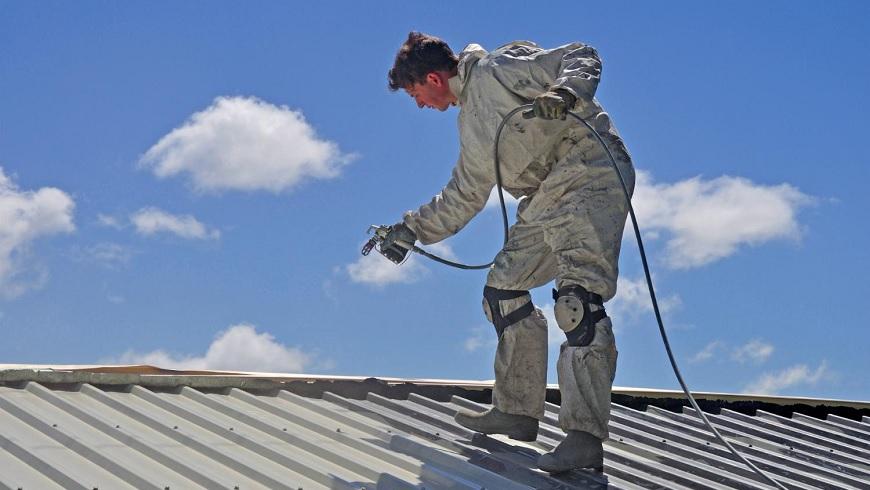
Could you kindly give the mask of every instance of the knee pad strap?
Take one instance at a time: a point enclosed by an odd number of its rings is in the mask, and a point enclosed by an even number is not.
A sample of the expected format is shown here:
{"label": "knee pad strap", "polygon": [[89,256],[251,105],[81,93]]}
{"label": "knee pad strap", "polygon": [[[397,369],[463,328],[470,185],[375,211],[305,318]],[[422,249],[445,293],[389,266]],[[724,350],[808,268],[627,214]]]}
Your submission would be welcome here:
{"label": "knee pad strap", "polygon": [[[577,285],[565,286],[558,290],[553,289],[553,298],[556,302],[554,309],[557,322],[565,334],[569,346],[585,346],[591,343],[595,334],[595,325],[606,316],[601,296],[597,294],[588,292],[584,287]],[[590,305],[596,305],[600,308],[592,311]]]}
{"label": "knee pad strap", "polygon": [[[520,290],[505,290],[494,288],[486,285],[483,292],[485,302],[488,307],[490,319],[495,327],[497,334],[500,339],[505,329],[509,326],[522,320],[530,315],[534,312],[534,306],[528,291]],[[516,299],[524,296],[529,296],[529,301],[507,315],[503,315],[500,305],[500,301]]]}

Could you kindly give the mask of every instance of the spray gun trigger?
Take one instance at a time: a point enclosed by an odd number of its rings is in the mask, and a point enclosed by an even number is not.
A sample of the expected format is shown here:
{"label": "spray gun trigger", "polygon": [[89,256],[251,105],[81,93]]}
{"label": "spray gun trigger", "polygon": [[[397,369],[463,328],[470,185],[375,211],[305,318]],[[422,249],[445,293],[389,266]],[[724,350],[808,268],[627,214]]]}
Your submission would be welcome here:
{"label": "spray gun trigger", "polygon": [[376,238],[370,238],[363,247],[361,251],[362,255],[365,256],[369,255],[369,254],[374,248],[376,244]]}
{"label": "spray gun trigger", "polygon": [[[374,235],[369,239],[363,247],[361,251],[362,255],[367,256],[375,247],[383,242],[390,230],[390,227],[385,225],[371,225],[366,232]],[[383,254],[379,248],[377,250]]]}

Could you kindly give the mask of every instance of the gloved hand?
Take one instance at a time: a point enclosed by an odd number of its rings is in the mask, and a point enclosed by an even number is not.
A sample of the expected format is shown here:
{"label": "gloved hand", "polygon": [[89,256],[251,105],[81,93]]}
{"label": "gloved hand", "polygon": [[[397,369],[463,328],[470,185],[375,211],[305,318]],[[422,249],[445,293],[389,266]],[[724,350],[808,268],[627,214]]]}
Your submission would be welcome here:
{"label": "gloved hand", "polygon": [[396,243],[398,241],[405,242],[413,246],[417,239],[416,234],[401,221],[391,227],[390,231],[386,236],[381,246],[382,253],[390,260],[395,263],[400,264],[405,258],[410,249]]}
{"label": "gloved hand", "polygon": [[568,111],[573,108],[576,101],[576,97],[567,91],[556,89],[541,94],[536,97],[533,102],[533,110],[536,116],[545,119],[566,119]]}

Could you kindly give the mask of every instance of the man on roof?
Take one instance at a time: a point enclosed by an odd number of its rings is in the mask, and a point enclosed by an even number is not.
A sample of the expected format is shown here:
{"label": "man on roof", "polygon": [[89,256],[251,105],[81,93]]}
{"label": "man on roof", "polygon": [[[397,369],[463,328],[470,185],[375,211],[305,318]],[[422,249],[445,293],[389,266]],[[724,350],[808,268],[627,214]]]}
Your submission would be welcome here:
{"label": "man on roof", "polygon": [[567,436],[554,450],[539,457],[538,467],[553,474],[580,468],[603,469],[602,441],[608,437],[609,398],[618,358],[611,323],[603,304],[615,295],[621,239],[628,210],[617,176],[606,154],[586,128],[565,115],[573,110],[595,128],[611,150],[630,190],[634,188],[634,172],[630,157],[609,116],[594,97],[601,76],[601,62],[594,48],[578,42],[547,50],[527,41],[511,42],[489,53],[477,44],[469,44],[457,57],[443,39],[412,31],[399,51],[388,75],[390,90],[407,92],[419,106],[445,111],[452,106],[459,106],[460,152],[450,180],[438,195],[415,211],[408,211],[386,238],[381,248],[400,260],[408,251],[395,242],[434,244],[459,232],[485,205],[496,182],[493,159],[494,134],[501,119],[517,106],[533,103],[536,119],[513,118],[502,132],[499,155],[503,189],[520,200],[515,223],[489,271],[483,293],[483,307],[498,336],[491,410],[481,413],[459,412],[455,418],[460,425],[485,434],[503,434],[518,440],[531,441],[537,438],[538,422],[543,418],[547,375],[547,323],[541,311],[532,304],[529,290],[554,280],[555,318],[566,337],[556,364],[561,397],[559,423]]}

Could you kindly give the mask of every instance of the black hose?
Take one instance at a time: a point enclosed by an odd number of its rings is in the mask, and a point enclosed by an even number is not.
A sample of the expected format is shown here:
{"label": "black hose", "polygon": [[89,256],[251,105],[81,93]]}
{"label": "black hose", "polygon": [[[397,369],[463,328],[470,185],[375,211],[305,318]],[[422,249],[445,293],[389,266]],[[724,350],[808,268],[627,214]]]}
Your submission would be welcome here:
{"label": "black hose", "polygon": [[[508,217],[502,187],[502,183],[499,157],[498,152],[501,133],[507,121],[518,112],[532,106],[524,105],[516,108],[507,114],[501,121],[496,131],[493,155],[496,179],[496,187],[499,198],[503,224],[503,245],[507,244],[509,233]],[[442,264],[465,270],[477,270],[489,268],[494,262],[494,260],[486,264],[478,265],[469,265],[451,261],[430,253],[415,245],[411,250],[415,252]]]}
{"label": "black hose", "polygon": [[[623,177],[610,150],[596,130],[585,120],[572,112],[566,113],[585,126],[595,137],[606,153],[620,181],[628,207],[638,247],[653,308],[663,342],[674,373],[682,389],[696,413],[706,426],[714,435],[732,454],[765,480],[780,489],[785,490],[787,488],[762,471],[737,451],[719,432],[711,423],[704,412],[700,408],[684,381],[673,354],[664,326],[654,289],[650,271],[637,220],[631,201],[631,196]],[[509,229],[507,212],[504,200],[499,157],[498,152],[501,133],[507,121],[519,111],[530,110],[523,114],[523,118],[534,118],[534,113],[530,111],[532,104],[528,104],[517,107],[506,115],[500,123],[496,131],[494,147],[494,160],[497,190],[502,214],[504,230],[504,243],[507,244]],[[430,253],[414,245],[413,251],[444,264],[463,269],[482,269],[490,267],[493,263],[471,266],[447,260]]]}
{"label": "black hose", "polygon": [[637,221],[627,186],[611,152],[597,131],[586,121],[572,112],[567,113],[588,128],[605,150],[619,178],[628,206],[634,230],[655,315],[663,342],[674,373],[689,401],[698,416],[719,441],[727,447],[731,453],[764,479],[782,490],[787,490],[783,485],[762,471],[737,451],[718,431],[710,422],[705,413],[701,410],[682,377],[674,356],[664,327],[654,289],[646,255]]}
{"label": "black hose", "polygon": [[532,105],[524,105],[516,108],[507,114],[501,121],[497,129],[495,136],[495,140],[493,153],[496,181],[496,187],[499,198],[500,206],[502,213],[504,232],[504,244],[507,245],[509,231],[508,220],[506,208],[503,194],[501,173],[499,155],[499,146],[501,134],[504,127],[509,119],[518,112],[530,107]]}
{"label": "black hose", "polygon": [[480,265],[468,265],[448,260],[426,251],[423,249],[415,245],[411,250],[417,253],[442,264],[465,270],[476,270],[489,268],[494,263],[492,262]]}

